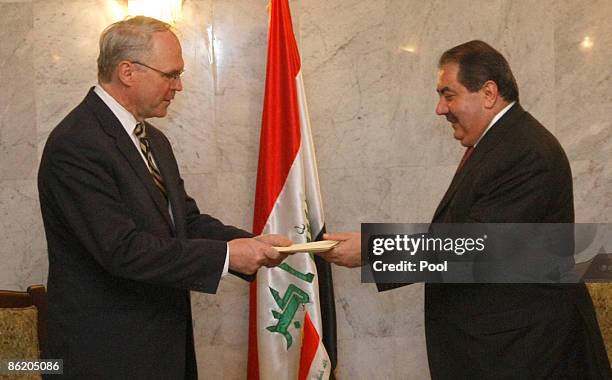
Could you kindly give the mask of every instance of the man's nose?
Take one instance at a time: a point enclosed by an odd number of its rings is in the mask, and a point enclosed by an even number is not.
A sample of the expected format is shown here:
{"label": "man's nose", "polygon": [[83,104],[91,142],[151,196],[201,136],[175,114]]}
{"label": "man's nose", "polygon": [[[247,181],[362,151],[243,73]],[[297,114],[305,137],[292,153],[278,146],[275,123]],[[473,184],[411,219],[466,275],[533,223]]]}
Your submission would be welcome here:
{"label": "man's nose", "polygon": [[437,115],[444,115],[448,113],[448,108],[444,98],[441,97],[439,100],[437,105],[435,111]]}
{"label": "man's nose", "polygon": [[182,80],[180,76],[179,78],[173,81],[171,86],[172,90],[178,91],[182,91],[183,87],[182,84]]}

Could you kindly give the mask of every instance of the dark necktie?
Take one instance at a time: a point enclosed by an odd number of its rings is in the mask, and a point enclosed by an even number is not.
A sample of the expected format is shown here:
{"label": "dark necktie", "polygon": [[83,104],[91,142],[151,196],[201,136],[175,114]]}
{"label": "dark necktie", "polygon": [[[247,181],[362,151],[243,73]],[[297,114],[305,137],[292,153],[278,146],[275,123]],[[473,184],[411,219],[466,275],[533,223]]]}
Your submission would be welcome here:
{"label": "dark necktie", "polygon": [[472,154],[474,150],[474,148],[475,147],[471,146],[467,148],[461,160],[457,169],[457,172],[459,172],[463,167],[469,158]]}
{"label": "dark necktie", "polygon": [[153,154],[150,148],[150,144],[148,139],[146,136],[146,132],[144,123],[138,123],[134,129],[134,133],[137,137],[139,141],[139,145],[142,152],[146,159],[148,164],[147,166],[155,184],[165,197],[167,198],[167,191],[162,178],[159,170],[153,158]]}

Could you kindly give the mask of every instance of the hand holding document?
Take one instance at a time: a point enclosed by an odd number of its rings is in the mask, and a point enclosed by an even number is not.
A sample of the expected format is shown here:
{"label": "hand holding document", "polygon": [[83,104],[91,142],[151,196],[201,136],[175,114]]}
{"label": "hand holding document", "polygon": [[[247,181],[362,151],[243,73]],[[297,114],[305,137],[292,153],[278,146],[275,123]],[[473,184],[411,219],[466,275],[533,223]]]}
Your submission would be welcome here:
{"label": "hand holding document", "polygon": [[324,259],[329,262],[337,265],[351,268],[362,266],[361,247],[361,234],[358,232],[341,232],[339,233],[330,233],[324,234],[324,238],[332,240],[338,243],[330,250],[323,252],[317,254]]}
{"label": "hand holding document", "polygon": [[287,254],[291,254],[301,252],[319,253],[328,251],[335,247],[340,242],[332,240],[322,240],[324,241],[319,241],[307,243],[295,244],[288,246],[278,247],[274,247],[278,252]]}
{"label": "hand holding document", "polygon": [[234,239],[228,242],[229,264],[229,268],[234,271],[249,275],[255,273],[261,266],[272,267],[279,265],[288,255],[274,250],[274,246],[290,246],[293,242],[284,235],[270,234],[254,236],[253,238],[242,238]]}
{"label": "hand holding document", "polygon": [[340,233],[332,233],[324,234],[324,238],[329,239],[315,242],[299,244],[294,244],[289,246],[281,247],[276,246],[274,247],[279,253],[286,254],[291,254],[299,252],[309,252],[314,253],[331,263],[350,268],[362,266],[361,247],[361,234],[358,232],[342,232]]}

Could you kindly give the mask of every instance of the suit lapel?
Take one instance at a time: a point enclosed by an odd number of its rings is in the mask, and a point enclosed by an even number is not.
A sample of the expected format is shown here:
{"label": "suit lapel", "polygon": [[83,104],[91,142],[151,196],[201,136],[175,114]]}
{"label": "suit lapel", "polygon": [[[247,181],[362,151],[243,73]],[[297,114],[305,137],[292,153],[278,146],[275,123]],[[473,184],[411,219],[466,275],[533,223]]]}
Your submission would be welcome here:
{"label": "suit lapel", "polygon": [[517,103],[507,111],[491,128],[484,136],[475,149],[472,155],[467,161],[462,169],[456,172],[448,189],[438,206],[434,214],[433,221],[438,220],[446,209],[465,179],[472,177],[474,172],[478,167],[486,158],[487,154],[500,143],[511,129],[511,127],[526,111]]}
{"label": "suit lapel", "polygon": [[475,149],[474,152],[468,161],[467,161],[462,169],[455,173],[450,185],[442,199],[439,204],[434,214],[433,221],[437,220],[440,215],[446,208],[452,199],[457,190],[459,186],[467,176],[469,166],[473,167],[473,165],[468,165],[475,161],[476,157],[477,149]]}
{"label": "suit lapel", "polygon": [[132,141],[117,118],[101,99],[91,89],[86,98],[88,104],[100,121],[103,128],[107,134],[114,137],[118,149],[128,162],[138,178],[146,188],[152,201],[169,225],[172,226],[172,222],[168,213],[168,206],[164,197],[155,185],[147,167],[140,154]]}

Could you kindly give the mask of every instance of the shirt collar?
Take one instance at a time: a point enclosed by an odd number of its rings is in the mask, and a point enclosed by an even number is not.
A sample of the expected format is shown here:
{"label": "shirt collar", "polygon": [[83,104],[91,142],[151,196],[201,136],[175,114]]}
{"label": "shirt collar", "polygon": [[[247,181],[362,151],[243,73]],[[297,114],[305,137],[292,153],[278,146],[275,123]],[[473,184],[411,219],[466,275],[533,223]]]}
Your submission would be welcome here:
{"label": "shirt collar", "polygon": [[491,128],[505,113],[509,111],[509,109],[517,102],[515,101],[514,101],[509,104],[497,114],[496,114],[480,137],[474,145],[474,149],[480,141],[481,141],[484,136]]}
{"label": "shirt collar", "polygon": [[129,136],[132,136],[135,127],[138,122],[134,116],[114,98],[101,86],[98,84],[94,87],[94,91],[109,108],[118,119]]}

